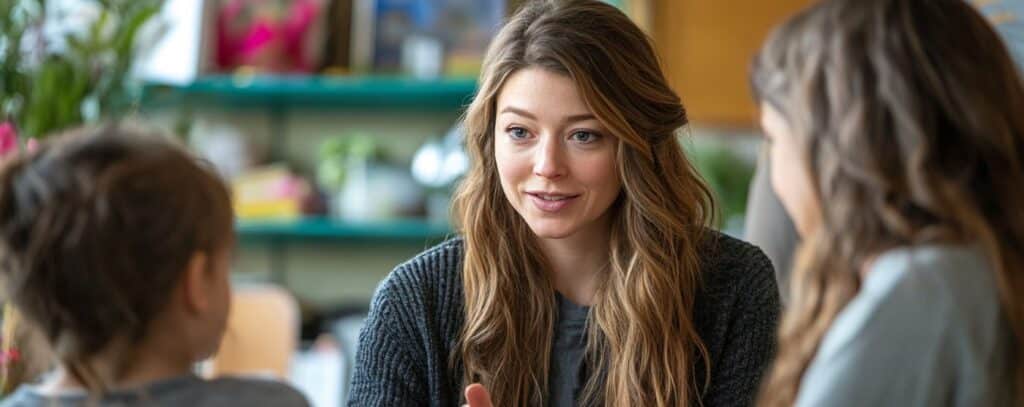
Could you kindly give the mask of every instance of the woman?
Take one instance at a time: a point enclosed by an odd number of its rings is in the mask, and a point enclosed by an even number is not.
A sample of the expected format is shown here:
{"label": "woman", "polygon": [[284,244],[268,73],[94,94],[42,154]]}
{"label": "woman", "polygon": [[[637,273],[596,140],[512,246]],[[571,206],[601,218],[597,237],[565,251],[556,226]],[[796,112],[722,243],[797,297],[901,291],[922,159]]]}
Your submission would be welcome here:
{"label": "woman", "polygon": [[479,382],[497,406],[601,404],[615,406],[749,405],[772,349],[779,299],[770,262],[757,248],[705,229],[713,210],[711,194],[683,153],[675,134],[687,121],[680,101],[667,84],[647,37],[620,11],[599,1],[531,1],[499,32],[486,57],[479,92],[465,116],[467,144],[473,165],[455,197],[454,212],[463,236],[434,248],[398,267],[379,287],[361,338],[350,404],[354,406],[451,405],[461,401],[464,387]]}
{"label": "woman", "polygon": [[793,275],[791,302],[781,327],[778,358],[761,394],[762,406],[837,406],[858,405],[937,406],[1021,405],[1024,380],[1024,300],[1024,213],[1024,87],[1008,51],[981,15],[961,0],[827,0],[802,13],[775,31],[756,60],[752,83],[762,102],[762,123],[771,144],[772,184],[804,240]]}
{"label": "woman", "polygon": [[[781,291],[783,304],[787,299],[792,260],[799,238],[792,221],[785,211],[771,187],[767,158],[762,156],[751,184],[746,216],[745,239],[761,248],[771,260],[776,269],[777,281]],[[970,0],[993,25],[1014,56],[1019,70],[1024,70],[1024,5],[1024,1],[1014,0]]]}

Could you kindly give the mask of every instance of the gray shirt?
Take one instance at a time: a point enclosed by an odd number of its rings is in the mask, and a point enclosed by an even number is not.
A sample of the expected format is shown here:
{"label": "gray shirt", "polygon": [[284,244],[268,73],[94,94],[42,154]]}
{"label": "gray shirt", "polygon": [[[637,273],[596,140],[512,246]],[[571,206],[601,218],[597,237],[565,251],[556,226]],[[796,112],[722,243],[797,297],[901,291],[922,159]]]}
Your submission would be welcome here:
{"label": "gray shirt", "polygon": [[58,396],[43,395],[34,385],[23,385],[8,397],[0,401],[0,407],[50,407],[93,406],[103,407],[152,406],[167,406],[206,407],[235,405],[240,406],[256,406],[306,407],[309,405],[304,396],[286,384],[274,381],[255,379],[225,378],[206,381],[195,376],[190,375],[154,383],[143,388],[126,390],[117,390],[108,394],[98,403],[90,403],[87,395],[83,392],[66,393]]}
{"label": "gray shirt", "polygon": [[588,376],[584,361],[586,342],[586,321],[589,311],[589,307],[577,305],[558,293],[556,294],[558,306],[558,314],[554,334],[551,357],[551,368],[549,376],[549,405],[553,407],[566,407],[575,406]]}
{"label": "gray shirt", "polygon": [[889,251],[878,258],[867,275],[858,294],[837,316],[820,345],[818,352],[803,377],[796,406],[977,406],[1004,405],[1005,390],[1011,386],[1003,363],[1010,351],[1010,330],[1001,312],[995,276],[985,257],[978,250],[953,246],[925,246]]}

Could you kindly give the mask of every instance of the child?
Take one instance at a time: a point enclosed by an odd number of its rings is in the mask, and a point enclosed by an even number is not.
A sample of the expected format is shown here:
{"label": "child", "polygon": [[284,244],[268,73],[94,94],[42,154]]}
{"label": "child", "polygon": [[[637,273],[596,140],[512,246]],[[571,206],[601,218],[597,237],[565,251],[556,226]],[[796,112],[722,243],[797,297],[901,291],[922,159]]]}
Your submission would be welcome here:
{"label": "child", "polygon": [[57,358],[58,368],[38,385],[23,385],[1,403],[1,407],[65,405],[268,406],[306,406],[305,398],[286,385],[270,381],[227,379],[206,381],[192,374],[195,363],[214,354],[224,332],[230,300],[229,265],[233,243],[233,215],[227,190],[217,177],[184,151],[158,137],[119,127],[77,130],[26,155],[8,161],[0,173],[0,274],[6,281],[6,296],[27,322],[44,337]]}
{"label": "child", "polygon": [[792,297],[781,327],[777,360],[760,394],[762,406],[983,406],[1024,405],[1024,299],[1024,113],[1024,87],[1010,54],[983,16],[962,0],[826,0],[799,14],[774,32],[756,60],[752,81],[762,104],[762,122],[770,147],[772,185],[804,240],[793,272]]}

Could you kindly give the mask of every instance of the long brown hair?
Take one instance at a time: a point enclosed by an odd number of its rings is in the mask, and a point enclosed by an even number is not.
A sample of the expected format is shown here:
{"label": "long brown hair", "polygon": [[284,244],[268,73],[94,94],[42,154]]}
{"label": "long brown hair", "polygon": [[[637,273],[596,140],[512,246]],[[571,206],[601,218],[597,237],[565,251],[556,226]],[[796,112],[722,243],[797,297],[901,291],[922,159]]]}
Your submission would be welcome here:
{"label": "long brown hair", "polygon": [[[1001,304],[1018,348],[1024,343],[1024,224],[1024,88],[1015,65],[995,32],[975,10],[961,0],[827,0],[793,17],[773,33],[756,60],[752,80],[757,95],[784,116],[800,143],[817,199],[822,203],[822,219],[813,236],[805,237],[793,275],[792,301],[781,325],[777,360],[761,391],[760,404],[770,406],[792,405],[800,386],[800,381],[832,321],[860,290],[860,268],[872,257],[890,248],[930,243],[975,244],[983,248],[995,271]],[[1024,354],[1016,350],[1010,363],[1018,404],[1022,402],[1019,391],[1024,385]]]}
{"label": "long brown hair", "polygon": [[78,130],[44,144],[35,152],[12,159],[0,171],[0,273],[4,280],[7,297],[23,317],[22,321],[40,332],[69,373],[94,394],[105,392],[110,384],[90,365],[95,356],[115,346],[125,346],[116,369],[124,370],[132,359],[131,347],[148,335],[151,321],[162,312],[194,253],[203,252],[212,258],[233,243],[233,216],[227,189],[210,169],[159,135],[153,135],[136,128],[112,125]]}
{"label": "long brown hair", "polygon": [[466,243],[463,271],[466,321],[460,337],[458,356],[464,367],[464,383],[481,382],[489,388],[497,406],[543,405],[546,398],[555,309],[553,289],[546,271],[546,262],[530,230],[503,196],[494,158],[495,101],[506,79],[521,68],[538,67],[572,78],[588,106],[618,141],[617,163],[624,191],[610,210],[614,212],[609,251],[610,263],[600,276],[599,290],[588,323],[587,361],[594,371],[583,393],[588,402],[616,406],[684,406],[699,398],[692,365],[701,357],[707,374],[707,352],[696,332],[691,314],[700,278],[697,247],[714,212],[711,194],[681,149],[676,132],[688,122],[679,98],[668,86],[648,37],[618,9],[598,1],[579,0],[571,1],[536,1],[526,4],[500,32],[487,53],[478,94],[466,113],[465,126],[472,167],[455,196],[453,211]]}

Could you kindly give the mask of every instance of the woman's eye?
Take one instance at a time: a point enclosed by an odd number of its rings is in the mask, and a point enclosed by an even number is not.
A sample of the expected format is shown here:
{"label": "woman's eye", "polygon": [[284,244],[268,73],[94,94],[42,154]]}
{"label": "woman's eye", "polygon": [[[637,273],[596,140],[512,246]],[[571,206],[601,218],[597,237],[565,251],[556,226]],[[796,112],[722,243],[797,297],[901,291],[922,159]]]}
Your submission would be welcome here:
{"label": "woman's eye", "polygon": [[599,138],[598,134],[586,131],[579,131],[572,133],[571,138],[574,141],[585,144],[594,142]]}
{"label": "woman's eye", "polygon": [[529,134],[525,129],[518,127],[512,127],[507,130],[507,132],[511,138],[519,140],[527,138]]}

